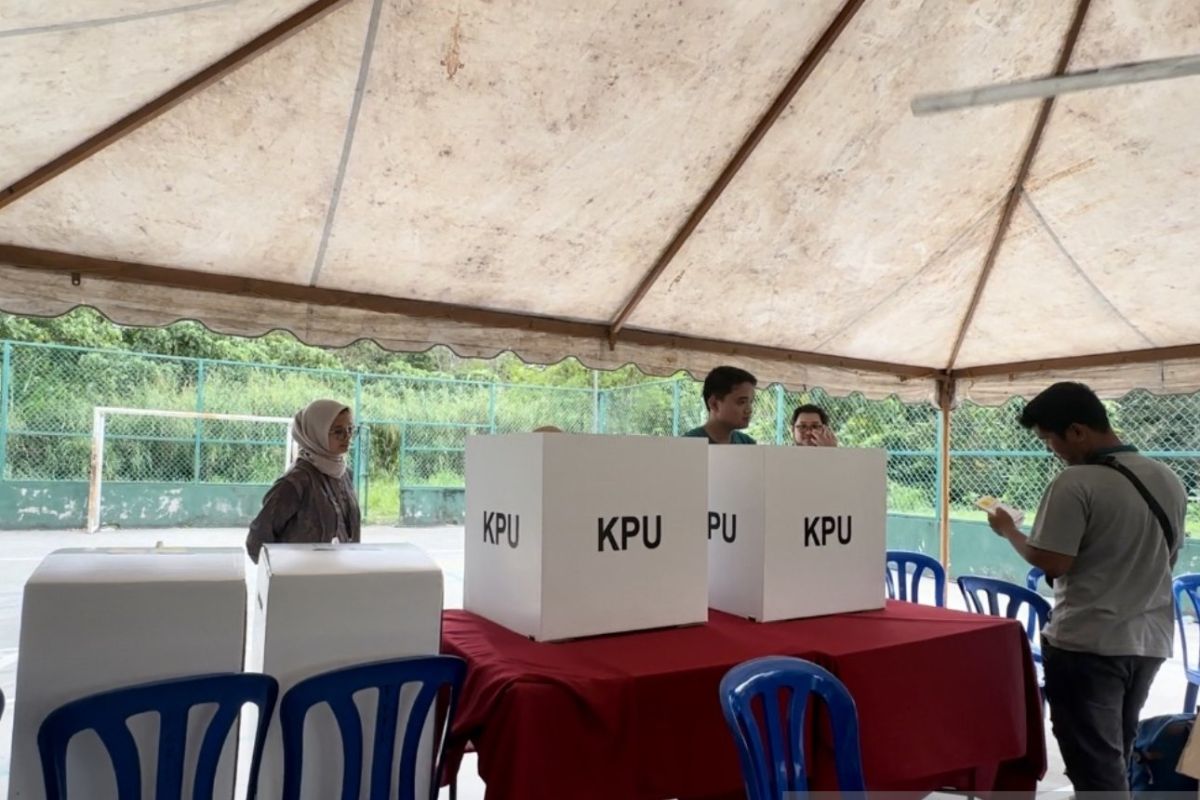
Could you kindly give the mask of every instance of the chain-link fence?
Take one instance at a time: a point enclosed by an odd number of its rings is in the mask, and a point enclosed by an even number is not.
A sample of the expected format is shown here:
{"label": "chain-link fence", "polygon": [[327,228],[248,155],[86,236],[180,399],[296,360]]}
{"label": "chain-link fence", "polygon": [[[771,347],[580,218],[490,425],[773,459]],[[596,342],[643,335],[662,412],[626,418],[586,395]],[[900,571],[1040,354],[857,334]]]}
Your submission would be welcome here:
{"label": "chain-link fence", "polygon": [[[1026,511],[1026,520],[1032,521],[1045,488],[1062,466],[1032,433],[1022,428],[1018,422],[1023,403],[1018,397],[997,408],[965,404],[954,411],[951,427],[950,499],[951,517],[983,520],[986,515],[973,504],[983,494],[1003,497],[1008,503]],[[1170,466],[1184,482],[1189,498],[1188,532],[1200,536],[1200,498],[1197,491],[1200,478],[1200,395],[1162,396],[1139,390],[1106,404],[1113,427],[1122,439],[1137,446],[1141,452]]]}
{"label": "chain-link fence", "polygon": [[288,450],[287,443],[290,418],[245,420],[180,418],[154,414],[147,415],[107,408],[104,413],[102,482],[235,484],[270,484],[287,464]]}
{"label": "chain-link fence", "polygon": [[[619,434],[677,435],[705,422],[699,384],[689,378],[649,379],[626,386],[602,388],[596,375],[590,387],[568,387],[350,372],[203,360],[10,342],[3,344],[3,390],[0,394],[0,480],[7,483],[82,484],[90,477],[93,408],[105,406],[287,417],[316,397],[338,397],[354,408],[360,426],[350,455],[369,522],[449,520],[461,506],[465,439],[472,434],[524,431],[551,424],[567,431]],[[983,494],[997,495],[1032,514],[1044,489],[1059,466],[1034,437],[1018,425],[1019,399],[997,408],[965,404],[952,414],[949,465],[941,464],[942,415],[932,405],[829,396],[819,390],[795,394],[773,385],[760,390],[749,433],[762,443],[785,444],[791,440],[791,410],[806,402],[826,408],[841,445],[885,448],[889,453],[889,512],[930,521],[936,517],[942,469],[948,467],[952,519],[982,521],[974,502]],[[104,483],[265,486],[278,476],[284,458],[285,432],[279,424],[112,415],[108,423],[104,456]],[[1108,405],[1114,423],[1123,437],[1177,469],[1193,497],[1200,471],[1200,395],[1163,397],[1137,391]],[[1200,532],[1200,506],[1193,502],[1188,530]],[[12,527],[12,521],[0,518],[0,527]]]}

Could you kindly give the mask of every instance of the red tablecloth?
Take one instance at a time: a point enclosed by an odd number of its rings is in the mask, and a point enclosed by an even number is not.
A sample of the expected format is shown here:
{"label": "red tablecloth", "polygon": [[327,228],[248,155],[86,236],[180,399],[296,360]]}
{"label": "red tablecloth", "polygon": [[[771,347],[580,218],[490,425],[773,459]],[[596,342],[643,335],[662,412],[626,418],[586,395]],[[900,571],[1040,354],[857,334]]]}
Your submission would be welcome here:
{"label": "red tablecloth", "polygon": [[[732,665],[763,655],[793,655],[818,662],[839,676],[854,696],[859,713],[864,770],[868,788],[928,791],[951,786],[962,789],[1032,791],[1045,768],[1045,748],[1039,696],[1026,637],[1016,622],[891,601],[886,610],[765,624],[753,623],[713,610],[709,625],[600,637],[561,643],[536,643],[472,614],[455,610],[444,614],[443,651],[467,659],[469,670],[450,745],[451,764],[469,740],[477,751],[488,800],[637,800],[741,796],[742,784],[735,749],[719,708],[717,690],[720,679]],[[828,754],[820,750],[815,759],[813,785],[828,787]]]}

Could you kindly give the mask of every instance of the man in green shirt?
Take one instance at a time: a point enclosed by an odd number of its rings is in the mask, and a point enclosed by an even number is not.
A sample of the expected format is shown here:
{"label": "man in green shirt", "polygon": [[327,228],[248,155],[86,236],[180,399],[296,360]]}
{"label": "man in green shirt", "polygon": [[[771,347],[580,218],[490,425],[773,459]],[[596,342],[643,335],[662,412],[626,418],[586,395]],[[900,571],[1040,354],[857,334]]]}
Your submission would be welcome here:
{"label": "man in green shirt", "polygon": [[750,424],[757,382],[756,378],[749,372],[732,366],[718,366],[707,375],[703,387],[703,398],[709,414],[705,425],[686,432],[685,437],[707,438],[710,444],[757,444],[753,438],[741,431]]}

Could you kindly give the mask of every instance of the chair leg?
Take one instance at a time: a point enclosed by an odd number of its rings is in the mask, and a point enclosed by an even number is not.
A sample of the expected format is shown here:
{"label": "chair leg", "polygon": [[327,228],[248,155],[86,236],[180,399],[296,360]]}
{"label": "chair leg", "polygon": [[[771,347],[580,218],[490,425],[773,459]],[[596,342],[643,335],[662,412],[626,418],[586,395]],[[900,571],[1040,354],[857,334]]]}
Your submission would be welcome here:
{"label": "chair leg", "polygon": [[457,783],[456,779],[450,782],[449,789],[449,800],[457,800]]}
{"label": "chair leg", "polygon": [[1197,696],[1200,686],[1189,681],[1187,687],[1185,698],[1183,713],[1196,713],[1196,708]]}

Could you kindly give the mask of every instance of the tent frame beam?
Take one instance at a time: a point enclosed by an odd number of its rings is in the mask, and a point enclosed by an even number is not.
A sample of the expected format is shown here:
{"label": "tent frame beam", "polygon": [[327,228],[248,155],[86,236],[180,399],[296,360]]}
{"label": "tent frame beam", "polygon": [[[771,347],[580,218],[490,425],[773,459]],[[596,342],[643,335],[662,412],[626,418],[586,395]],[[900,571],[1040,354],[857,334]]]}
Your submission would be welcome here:
{"label": "tent frame beam", "polygon": [[[57,273],[78,284],[86,277],[122,283],[173,288],[204,293],[258,297],[268,300],[357,309],[378,313],[447,320],[451,322],[604,341],[608,328],[604,323],[541,316],[428,301],[397,298],[228,275],[176,269],[11,245],[0,244],[0,264],[36,272]],[[1049,358],[966,367],[947,371],[929,367],[867,360],[630,328],[621,339],[623,343],[790,362],[804,365],[887,374],[906,380],[926,379],[938,382],[941,393],[943,383],[990,377],[1200,359],[1200,343],[1064,357]]]}
{"label": "tent frame beam", "polygon": [[[1010,227],[1049,121],[1055,101],[1055,97],[1048,97],[1042,101],[1030,136],[1012,184],[1008,192],[993,236],[970,300],[956,335],[946,369],[952,372],[957,360]],[[1065,73],[1069,66],[1092,0],[1078,0],[1071,25],[1066,33],[1053,74],[1057,76]]]}
{"label": "tent frame beam", "polygon": [[767,110],[754,126],[724,168],[682,225],[611,321],[608,335],[610,346],[614,346],[617,337],[630,317],[688,240],[773,126],[864,4],[866,0],[847,0],[821,36],[804,56],[799,65]]}
{"label": "tent frame beam", "polygon": [[176,86],[137,109],[0,191],[0,210],[10,205],[39,187],[132,133],[194,94],[248,63],[348,1],[344,0],[316,0],[294,14]]}
{"label": "tent frame beam", "polygon": [[[33,271],[61,273],[77,284],[87,277],[116,282],[172,288],[205,293],[255,297],[267,300],[335,307],[429,319],[440,319],[456,323],[606,341],[609,329],[606,323],[525,314],[423,300],[399,298],[230,275],[178,269],[11,245],[0,244],[0,263]],[[759,345],[670,334],[656,331],[630,328],[621,339],[624,344],[712,353],[737,358],[758,358],[813,366],[887,374],[902,379],[935,379],[940,373],[935,368],[875,361]]]}
{"label": "tent frame beam", "polygon": [[1200,344],[1183,345],[1151,348],[1076,356],[1041,359],[978,366],[951,370],[949,374],[955,381],[999,376],[1120,366],[1191,359],[1200,359]]}
{"label": "tent frame beam", "polygon": [[1001,104],[1027,99],[1039,99],[1071,93],[1149,82],[1175,79],[1200,74],[1200,54],[1123,64],[1008,83],[918,96],[912,102],[913,114],[920,116],[954,110]]}

